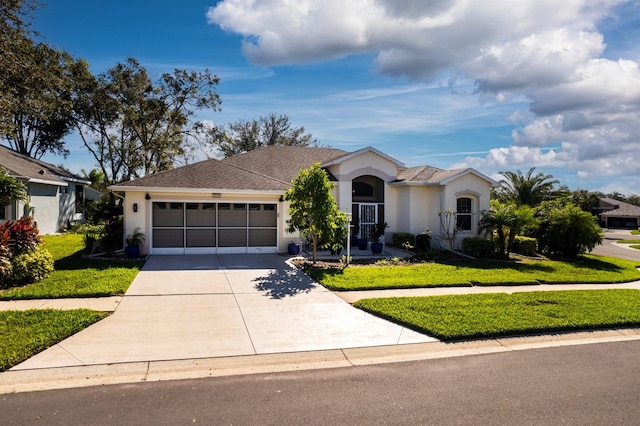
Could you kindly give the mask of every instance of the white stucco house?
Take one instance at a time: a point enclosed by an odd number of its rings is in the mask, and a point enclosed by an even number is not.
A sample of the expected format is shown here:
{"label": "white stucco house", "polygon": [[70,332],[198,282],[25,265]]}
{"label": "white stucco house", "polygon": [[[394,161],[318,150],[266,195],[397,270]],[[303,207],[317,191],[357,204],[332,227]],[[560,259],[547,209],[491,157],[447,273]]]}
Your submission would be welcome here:
{"label": "white stucco house", "polygon": [[0,205],[0,221],[13,220],[25,216],[32,216],[41,234],[49,234],[57,232],[67,223],[81,218],[80,214],[83,203],[88,199],[100,199],[100,193],[87,186],[89,182],[65,170],[46,162],[25,156],[7,147],[0,145],[0,166],[12,177],[20,181],[26,186],[29,203],[14,201],[7,205]]}
{"label": "white stucco house", "polygon": [[124,218],[125,234],[132,234],[137,227],[145,233],[146,239],[143,253],[159,254],[224,253],[261,253],[286,251],[289,242],[299,241],[299,236],[286,233],[289,206],[282,196],[301,169],[319,162],[336,186],[334,195],[342,212],[351,212],[357,227],[354,231],[366,237],[374,224],[386,222],[389,226],[386,231],[387,242],[394,232],[409,232],[417,234],[429,229],[437,243],[443,234],[438,212],[450,209],[457,212],[458,244],[463,238],[478,235],[477,223],[483,210],[488,210],[491,188],[498,185],[494,180],[472,169],[444,170],[428,166],[406,167],[399,161],[372,147],[352,152],[329,148],[270,146],[221,160],[212,159],[112,186],[111,190],[124,194]]}

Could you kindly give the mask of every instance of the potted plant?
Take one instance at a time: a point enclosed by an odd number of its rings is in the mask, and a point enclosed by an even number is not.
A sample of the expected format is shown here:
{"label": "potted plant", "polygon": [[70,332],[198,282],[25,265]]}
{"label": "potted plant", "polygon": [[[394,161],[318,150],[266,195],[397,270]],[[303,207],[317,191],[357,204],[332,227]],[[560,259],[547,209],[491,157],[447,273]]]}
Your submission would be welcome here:
{"label": "potted plant", "polygon": [[126,239],[125,255],[129,258],[138,258],[142,255],[140,251],[145,239],[145,234],[140,231],[140,228],[135,228],[134,232],[128,235]]}
{"label": "potted plant", "polygon": [[371,250],[373,254],[381,254],[384,246],[384,236],[385,230],[389,225],[385,222],[376,224],[372,227],[371,238],[372,236]]}

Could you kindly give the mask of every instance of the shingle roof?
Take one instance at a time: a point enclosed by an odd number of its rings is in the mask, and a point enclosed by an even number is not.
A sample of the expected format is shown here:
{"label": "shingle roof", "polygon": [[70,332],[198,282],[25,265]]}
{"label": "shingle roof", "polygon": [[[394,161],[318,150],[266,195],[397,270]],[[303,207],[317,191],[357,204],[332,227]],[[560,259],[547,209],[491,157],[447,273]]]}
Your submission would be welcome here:
{"label": "shingle roof", "polygon": [[11,176],[50,181],[63,183],[66,181],[78,181],[85,182],[87,181],[74,174],[63,169],[46,162],[28,157],[13,150],[7,147],[0,145],[0,166],[4,168]]}
{"label": "shingle roof", "polygon": [[208,189],[251,190],[285,190],[290,186],[288,182],[279,180],[253,171],[249,171],[237,166],[214,159],[210,159],[152,175],[115,185],[116,188],[123,187],[131,188],[140,187],[148,188],[152,187],[175,188]]}
{"label": "shingle roof", "polygon": [[273,177],[281,181],[290,182],[297,176],[301,169],[307,168],[317,162],[324,163],[349,154],[348,152],[338,149],[310,147],[288,146],[271,146],[261,148],[221,160],[223,163],[235,165],[244,169],[259,173],[264,175]]}
{"label": "shingle roof", "polygon": [[640,207],[627,203],[612,199],[606,198],[601,198],[602,202],[612,207],[612,209],[599,214],[600,216],[621,217],[640,217]]}
{"label": "shingle roof", "polygon": [[[288,189],[292,180],[297,176],[301,169],[307,168],[316,163],[330,163],[352,154],[341,149],[289,146],[270,146],[254,150],[221,160],[208,160],[116,185],[113,189],[136,188],[177,188],[235,190],[267,190],[282,191]],[[408,168],[400,167],[395,183],[437,184],[473,169],[444,170],[429,166],[419,166]]]}

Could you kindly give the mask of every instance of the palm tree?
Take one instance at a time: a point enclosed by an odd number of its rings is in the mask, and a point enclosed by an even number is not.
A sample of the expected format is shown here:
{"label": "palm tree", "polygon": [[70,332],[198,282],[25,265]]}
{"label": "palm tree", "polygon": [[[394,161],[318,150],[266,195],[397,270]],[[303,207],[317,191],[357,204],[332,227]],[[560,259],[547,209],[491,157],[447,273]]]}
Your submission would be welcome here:
{"label": "palm tree", "polygon": [[518,206],[525,205],[536,207],[543,201],[550,200],[565,195],[566,190],[558,191],[554,186],[560,182],[558,180],[554,180],[552,175],[545,175],[541,172],[534,175],[535,167],[532,167],[524,176],[520,170],[515,172],[507,171],[502,171],[498,173],[506,178],[500,181],[502,187],[496,191],[497,198],[503,201],[514,201]]}
{"label": "palm tree", "polygon": [[536,221],[533,208],[526,205],[519,206],[512,202],[502,202],[499,200],[492,200],[490,210],[484,214],[478,225],[482,232],[495,233],[497,241],[498,251],[500,257],[508,258],[512,248],[516,236],[526,227],[535,225]]}

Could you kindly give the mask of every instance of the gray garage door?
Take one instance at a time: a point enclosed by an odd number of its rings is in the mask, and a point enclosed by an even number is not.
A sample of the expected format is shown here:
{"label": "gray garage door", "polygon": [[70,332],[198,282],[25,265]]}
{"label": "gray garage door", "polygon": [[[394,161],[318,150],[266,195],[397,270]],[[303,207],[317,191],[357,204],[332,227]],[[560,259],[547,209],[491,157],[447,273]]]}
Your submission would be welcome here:
{"label": "gray garage door", "polygon": [[268,203],[178,202],[152,202],[152,254],[203,253],[246,253],[277,252],[277,205]]}

